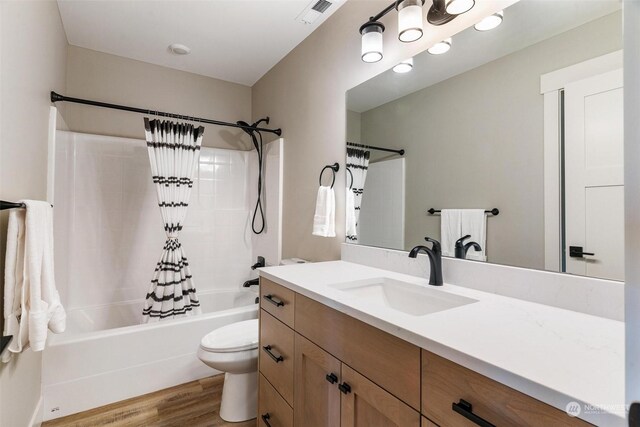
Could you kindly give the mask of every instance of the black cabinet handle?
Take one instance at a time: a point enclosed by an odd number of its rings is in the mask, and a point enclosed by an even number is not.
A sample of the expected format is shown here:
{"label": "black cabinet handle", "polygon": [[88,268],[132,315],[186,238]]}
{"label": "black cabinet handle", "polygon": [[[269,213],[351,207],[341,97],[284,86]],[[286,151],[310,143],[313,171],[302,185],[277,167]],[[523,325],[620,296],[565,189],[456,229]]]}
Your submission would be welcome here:
{"label": "black cabinet handle", "polygon": [[497,427],[491,423],[480,417],[472,412],[473,409],[472,404],[462,399],[460,399],[458,403],[452,403],[452,410],[463,416],[472,422],[479,426],[484,427]]}
{"label": "black cabinet handle", "polygon": [[338,385],[338,388],[342,393],[347,394],[351,392],[351,388],[349,384],[345,382],[343,383]]}
{"label": "black cabinet handle", "polygon": [[331,373],[326,375],[326,380],[332,384],[334,384],[338,381],[338,377],[333,373]]}
{"label": "black cabinet handle", "polygon": [[263,421],[266,426],[271,427],[271,425],[268,420],[270,419],[270,414],[268,413],[264,413],[266,414],[261,415],[261,417]]}
{"label": "black cabinet handle", "polygon": [[583,258],[584,255],[590,256],[594,256],[596,254],[589,252],[584,252],[584,250],[582,246],[570,246],[569,256],[575,258]]}
{"label": "black cabinet handle", "polygon": [[281,307],[285,305],[283,301],[276,297],[270,294],[262,296],[266,299],[266,300],[273,304],[277,307]]}
{"label": "black cabinet handle", "polygon": [[284,359],[282,355],[277,355],[272,352],[272,348],[273,349],[271,345],[266,345],[268,346],[263,346],[263,350],[277,363],[282,362]]}

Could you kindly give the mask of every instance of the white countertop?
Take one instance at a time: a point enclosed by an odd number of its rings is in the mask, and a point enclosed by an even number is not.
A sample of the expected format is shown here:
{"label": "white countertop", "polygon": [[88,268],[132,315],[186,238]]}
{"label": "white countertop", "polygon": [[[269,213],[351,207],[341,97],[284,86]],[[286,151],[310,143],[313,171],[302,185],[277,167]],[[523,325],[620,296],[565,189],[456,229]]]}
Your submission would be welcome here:
{"label": "white countertop", "polygon": [[[382,277],[428,286],[428,280],[421,278],[342,261],[327,262],[262,268],[260,275],[317,301],[457,363],[564,411],[568,403],[574,401],[582,405],[581,418],[600,426],[622,426],[626,424],[622,409],[625,401],[624,372],[624,323],[608,319],[447,284],[436,289],[478,300],[474,303],[418,317],[406,314],[378,304],[366,303],[347,293],[326,285]],[[589,410],[588,405],[602,407],[607,410]]]}

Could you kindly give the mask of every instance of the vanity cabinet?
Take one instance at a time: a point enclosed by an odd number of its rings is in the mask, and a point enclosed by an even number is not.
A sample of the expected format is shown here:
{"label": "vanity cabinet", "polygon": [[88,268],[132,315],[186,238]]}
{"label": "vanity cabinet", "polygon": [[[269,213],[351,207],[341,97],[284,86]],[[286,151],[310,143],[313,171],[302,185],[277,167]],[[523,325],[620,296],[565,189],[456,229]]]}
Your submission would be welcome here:
{"label": "vanity cabinet", "polygon": [[371,426],[392,427],[459,427],[516,425],[521,426],[585,426],[590,425],[559,410],[428,351],[266,279],[261,278],[260,343],[259,369],[260,374],[258,426],[277,427],[367,427]]}

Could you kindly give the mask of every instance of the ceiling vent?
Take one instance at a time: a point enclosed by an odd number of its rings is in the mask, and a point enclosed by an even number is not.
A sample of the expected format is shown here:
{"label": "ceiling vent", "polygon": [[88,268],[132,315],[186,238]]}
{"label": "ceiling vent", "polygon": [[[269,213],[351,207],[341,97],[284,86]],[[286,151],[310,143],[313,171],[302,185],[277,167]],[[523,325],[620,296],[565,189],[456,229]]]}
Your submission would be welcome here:
{"label": "ceiling vent", "polygon": [[308,5],[307,5],[300,15],[296,19],[296,20],[305,24],[311,24],[315,22],[335,1],[322,0],[314,0]]}

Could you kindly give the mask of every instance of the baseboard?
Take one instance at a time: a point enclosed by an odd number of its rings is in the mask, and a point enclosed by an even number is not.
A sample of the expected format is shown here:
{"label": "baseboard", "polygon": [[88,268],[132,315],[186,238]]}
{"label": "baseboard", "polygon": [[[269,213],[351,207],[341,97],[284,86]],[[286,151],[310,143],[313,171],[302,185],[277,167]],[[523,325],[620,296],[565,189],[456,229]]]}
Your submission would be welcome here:
{"label": "baseboard", "polygon": [[41,394],[39,398],[38,402],[36,406],[29,422],[28,425],[32,427],[41,427],[41,425],[43,421],[43,412],[44,408],[43,403],[43,395]]}

